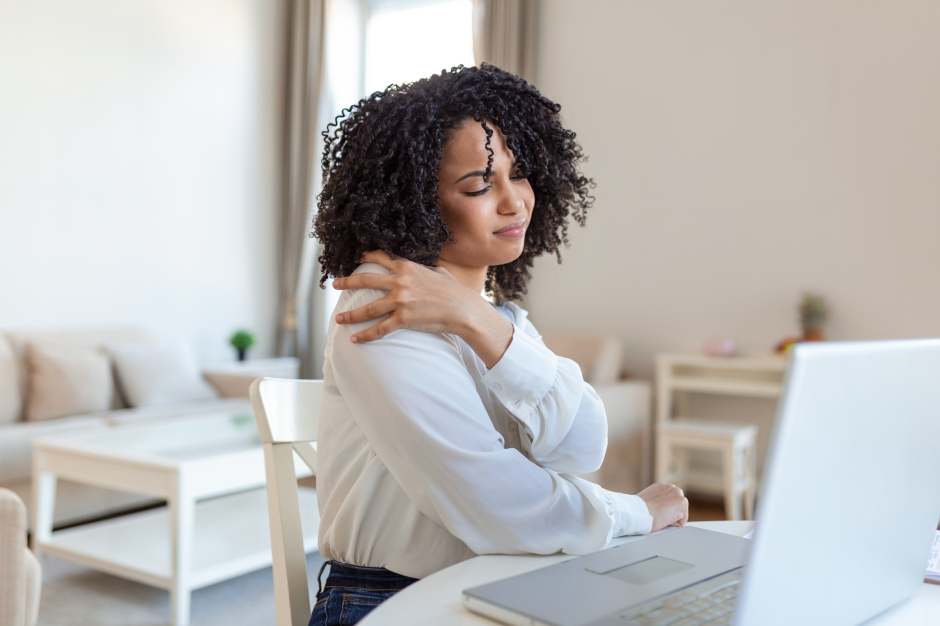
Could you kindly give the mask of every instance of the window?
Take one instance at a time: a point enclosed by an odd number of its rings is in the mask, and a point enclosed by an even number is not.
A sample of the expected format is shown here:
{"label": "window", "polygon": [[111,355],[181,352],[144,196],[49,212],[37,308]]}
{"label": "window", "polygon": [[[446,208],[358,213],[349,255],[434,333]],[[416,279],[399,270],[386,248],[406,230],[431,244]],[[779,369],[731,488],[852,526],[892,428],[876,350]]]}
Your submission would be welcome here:
{"label": "window", "polygon": [[408,2],[387,0],[373,2],[366,26],[364,82],[366,95],[384,89],[389,85],[410,82],[435,74],[460,64],[474,66],[472,28],[472,0],[449,0],[437,2],[419,1]]}

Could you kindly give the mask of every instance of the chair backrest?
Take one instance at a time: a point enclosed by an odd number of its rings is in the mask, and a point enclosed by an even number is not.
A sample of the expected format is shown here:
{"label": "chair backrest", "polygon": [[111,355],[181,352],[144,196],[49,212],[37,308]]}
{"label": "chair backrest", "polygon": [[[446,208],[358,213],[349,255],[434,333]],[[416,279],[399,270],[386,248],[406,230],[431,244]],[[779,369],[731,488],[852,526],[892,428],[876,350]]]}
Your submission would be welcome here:
{"label": "chair backrest", "polygon": [[307,626],[311,615],[305,554],[293,453],[296,452],[316,475],[316,450],[313,444],[316,440],[323,382],[314,380],[296,380],[261,378],[251,383],[250,396],[264,450],[272,551],[277,626]]}

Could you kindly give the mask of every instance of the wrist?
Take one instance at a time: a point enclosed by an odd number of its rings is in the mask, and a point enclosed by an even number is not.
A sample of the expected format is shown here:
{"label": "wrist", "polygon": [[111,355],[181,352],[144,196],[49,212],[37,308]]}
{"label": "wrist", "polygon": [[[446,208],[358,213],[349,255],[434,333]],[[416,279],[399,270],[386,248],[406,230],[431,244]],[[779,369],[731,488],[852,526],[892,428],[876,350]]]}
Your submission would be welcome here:
{"label": "wrist", "polygon": [[457,335],[467,343],[471,345],[485,334],[488,327],[492,321],[491,314],[499,315],[488,302],[477,294],[473,294],[464,308],[464,313],[458,321]]}
{"label": "wrist", "polygon": [[512,323],[504,317],[485,299],[478,297],[476,301],[468,308],[468,312],[461,321],[459,335],[482,360],[488,369],[492,369],[499,361],[511,343],[514,330]]}

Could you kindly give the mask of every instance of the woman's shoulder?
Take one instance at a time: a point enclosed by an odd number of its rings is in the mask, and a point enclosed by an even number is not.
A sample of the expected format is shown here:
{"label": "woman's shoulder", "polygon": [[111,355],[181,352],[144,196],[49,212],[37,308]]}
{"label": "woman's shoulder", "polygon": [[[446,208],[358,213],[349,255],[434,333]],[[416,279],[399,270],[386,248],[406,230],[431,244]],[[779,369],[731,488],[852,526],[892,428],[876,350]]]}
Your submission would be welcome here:
{"label": "woman's shoulder", "polygon": [[392,271],[376,263],[362,263],[353,271],[353,275],[365,273],[375,273],[389,275]]}
{"label": "woman's shoulder", "polygon": [[[352,306],[352,303],[357,303],[356,306],[361,306],[375,301],[385,296],[387,292],[383,290],[364,288],[356,289],[344,290],[339,300],[346,306]],[[378,264],[372,263],[363,263],[356,268],[351,275],[369,273],[390,275],[391,271]]]}

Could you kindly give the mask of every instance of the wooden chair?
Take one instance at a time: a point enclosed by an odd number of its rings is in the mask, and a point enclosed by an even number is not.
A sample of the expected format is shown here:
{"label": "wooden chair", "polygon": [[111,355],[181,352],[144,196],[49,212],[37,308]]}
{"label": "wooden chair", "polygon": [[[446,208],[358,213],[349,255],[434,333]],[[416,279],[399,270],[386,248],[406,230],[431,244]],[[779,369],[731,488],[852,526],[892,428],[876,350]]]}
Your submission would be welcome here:
{"label": "wooden chair", "polygon": [[316,443],[323,381],[262,378],[254,381],[250,387],[250,397],[264,449],[266,480],[273,560],[273,571],[277,626],[308,626],[311,612],[306,564],[306,558],[295,468],[294,451],[316,476]]}

